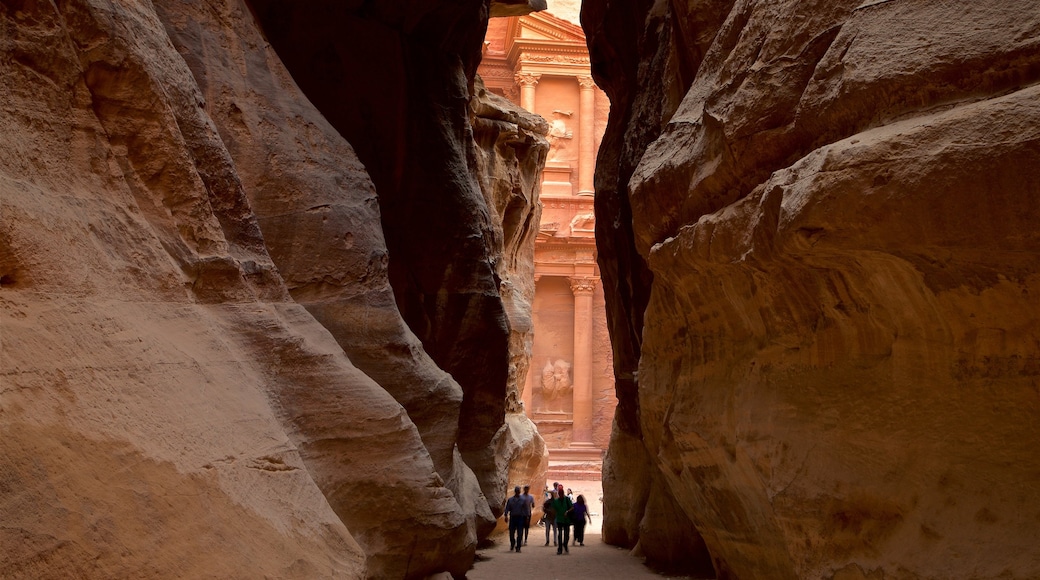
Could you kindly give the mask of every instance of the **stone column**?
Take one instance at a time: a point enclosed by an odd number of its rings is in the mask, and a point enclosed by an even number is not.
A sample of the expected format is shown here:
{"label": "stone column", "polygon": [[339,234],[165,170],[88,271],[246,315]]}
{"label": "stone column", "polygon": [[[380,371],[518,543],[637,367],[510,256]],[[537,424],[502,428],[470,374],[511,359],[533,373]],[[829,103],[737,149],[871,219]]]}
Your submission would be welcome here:
{"label": "stone column", "polygon": [[[536,368],[535,360],[531,359],[529,366],[527,376],[521,396],[521,400],[523,403],[526,416],[532,419],[534,418],[533,399],[533,391],[537,382],[537,377],[540,376],[540,368]],[[537,285],[542,275],[537,273],[534,275],[535,287],[537,290]],[[534,316],[533,309],[533,300],[531,306],[531,315]]]}
{"label": "stone column", "polygon": [[515,81],[521,88],[521,93],[520,106],[530,112],[534,112],[535,104],[535,89],[541,75],[528,73],[517,73],[514,77]]}
{"label": "stone column", "polygon": [[580,88],[579,115],[579,166],[578,195],[594,196],[594,174],[596,157],[595,148],[595,84],[591,76],[582,76],[577,78]]}
{"label": "stone column", "polygon": [[573,424],[572,447],[592,447],[592,427],[593,411],[592,388],[593,334],[593,295],[597,280],[588,276],[569,278],[574,300],[574,351],[573,378]]}

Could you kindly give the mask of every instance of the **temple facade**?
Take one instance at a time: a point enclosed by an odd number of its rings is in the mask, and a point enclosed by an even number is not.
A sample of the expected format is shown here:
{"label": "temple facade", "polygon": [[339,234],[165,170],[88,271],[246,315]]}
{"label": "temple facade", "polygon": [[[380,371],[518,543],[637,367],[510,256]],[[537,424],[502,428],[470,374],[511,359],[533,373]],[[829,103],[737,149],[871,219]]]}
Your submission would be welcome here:
{"label": "temple facade", "polygon": [[532,366],[522,394],[526,414],[533,420],[550,448],[550,479],[599,479],[603,452],[607,447],[616,403],[611,352],[595,248],[593,202],[596,153],[606,125],[610,104],[605,94],[593,83],[584,35],[578,25],[544,12],[518,17],[492,19],[488,26],[482,63],[478,71],[488,88],[548,120],[550,147],[541,185],[542,218],[535,253],[534,341]]}

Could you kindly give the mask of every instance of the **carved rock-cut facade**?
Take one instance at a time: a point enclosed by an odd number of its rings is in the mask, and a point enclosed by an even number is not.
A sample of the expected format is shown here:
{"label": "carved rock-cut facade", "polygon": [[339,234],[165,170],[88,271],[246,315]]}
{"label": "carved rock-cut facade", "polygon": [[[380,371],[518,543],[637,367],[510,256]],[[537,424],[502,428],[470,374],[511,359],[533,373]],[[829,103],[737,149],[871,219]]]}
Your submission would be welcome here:
{"label": "carved rock-cut facade", "polygon": [[490,90],[506,96],[528,110],[538,113],[548,122],[549,150],[541,180],[542,211],[534,258],[536,287],[533,304],[535,373],[530,373],[522,391],[525,412],[533,419],[549,447],[551,479],[600,479],[603,453],[608,443],[615,404],[609,341],[604,314],[603,293],[595,260],[593,181],[596,153],[608,114],[608,100],[592,81],[584,35],[577,25],[547,13],[490,21],[479,71]]}

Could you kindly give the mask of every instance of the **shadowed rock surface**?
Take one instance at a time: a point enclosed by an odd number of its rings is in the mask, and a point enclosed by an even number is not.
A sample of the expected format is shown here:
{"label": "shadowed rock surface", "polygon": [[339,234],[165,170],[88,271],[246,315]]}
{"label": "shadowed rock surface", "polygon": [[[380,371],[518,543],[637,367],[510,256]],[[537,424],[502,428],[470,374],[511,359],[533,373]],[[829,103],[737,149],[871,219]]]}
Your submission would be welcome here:
{"label": "shadowed rock surface", "polygon": [[486,459],[495,465],[495,489],[511,490],[513,486],[528,484],[536,487],[545,481],[548,465],[548,448],[534,424],[524,412],[521,396],[531,364],[534,330],[532,316],[534,292],[534,242],[541,216],[540,188],[543,169],[549,147],[546,137],[548,125],[545,120],[486,90],[478,76],[470,103],[471,121],[477,146],[475,158],[482,192],[491,211],[495,237],[503,240],[504,253],[497,264],[501,295],[510,324],[509,347],[510,354],[507,385],[505,425],[484,452]]}
{"label": "shadowed rock surface", "polygon": [[358,6],[331,0],[301,3],[278,0],[250,0],[266,35],[304,93],[354,148],[376,186],[384,235],[390,258],[387,271],[401,315],[435,362],[458,382],[463,392],[457,444],[463,457],[475,473],[486,496],[500,495],[502,477],[488,451],[504,422],[509,360],[509,321],[500,295],[502,246],[479,184],[468,105],[472,79],[478,62],[488,13],[484,1],[422,3],[407,7],[388,1]]}
{"label": "shadowed rock surface", "polygon": [[[441,347],[441,357],[469,360],[465,348],[479,354],[469,371],[468,392],[433,359],[402,317],[389,282],[388,256],[376,184],[350,145],[302,93],[264,37],[248,6],[240,1],[131,3],[86,0],[58,3],[0,2],[0,121],[2,210],[0,214],[0,426],[5,473],[0,478],[0,566],[5,577],[421,577],[446,570],[459,577],[469,568],[479,536],[493,528],[495,514],[459,450],[461,439],[512,453],[540,447],[537,433],[507,437],[517,426],[505,421],[511,362],[522,379],[524,336],[511,353],[507,313],[496,284],[524,272],[530,239],[502,224],[529,223],[537,211],[535,180],[544,156],[536,122],[495,150],[512,163],[513,197],[499,201],[500,188],[478,186],[494,155],[480,168],[470,124],[468,69],[453,67],[454,90],[442,95],[455,111],[448,119],[429,118],[410,129],[410,138],[451,142],[440,162],[462,186],[436,200],[453,210],[440,231],[424,230],[422,241],[458,259],[446,276],[467,295],[460,298],[425,285],[430,296],[446,296],[453,306],[433,310],[433,319],[460,323],[464,331],[436,329],[447,341],[468,340]],[[472,4],[423,8],[465,22],[466,38],[480,38],[488,9]],[[453,218],[482,238],[458,255]],[[488,481],[504,481],[511,467],[495,459],[480,465]],[[476,440],[459,415],[470,400],[481,419]],[[509,302],[510,315],[523,320],[525,300]]]}
{"label": "shadowed rock surface", "polygon": [[[642,549],[657,564],[694,570],[712,564],[720,578],[1033,578],[1040,572],[1040,501],[1037,414],[1040,410],[1040,190],[1040,13],[1026,3],[804,2],[588,2],[582,8],[596,79],[612,99],[611,118],[597,168],[597,234],[614,349],[619,405],[605,478],[605,540]],[[683,516],[671,524],[655,515],[673,501]],[[682,539],[667,529],[686,530],[685,517],[701,537]],[[647,523],[667,530],[648,539]],[[651,500],[657,492],[672,498],[663,504]],[[648,477],[630,477],[650,465]]]}

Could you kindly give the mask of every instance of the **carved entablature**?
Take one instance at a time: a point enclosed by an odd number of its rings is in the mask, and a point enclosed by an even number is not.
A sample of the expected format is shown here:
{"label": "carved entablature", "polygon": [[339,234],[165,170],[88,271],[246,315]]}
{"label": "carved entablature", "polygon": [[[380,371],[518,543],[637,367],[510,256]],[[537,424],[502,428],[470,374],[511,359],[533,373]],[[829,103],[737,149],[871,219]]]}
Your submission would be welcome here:
{"label": "carved entablature", "polygon": [[546,63],[555,64],[580,65],[586,68],[590,66],[590,58],[583,56],[556,54],[545,54],[526,52],[521,52],[517,61],[522,64]]}
{"label": "carved entablature", "polygon": [[579,264],[595,264],[595,256],[592,250],[575,249],[574,254],[574,263]]}
{"label": "carved entablature", "polygon": [[512,70],[504,66],[491,66],[482,68],[480,74],[485,80],[494,78],[495,79],[515,79],[515,75]]}
{"label": "carved entablature", "polygon": [[543,207],[555,209],[570,208],[580,212],[591,212],[593,209],[593,203],[586,199],[573,197],[571,198],[559,198],[543,199]]}

